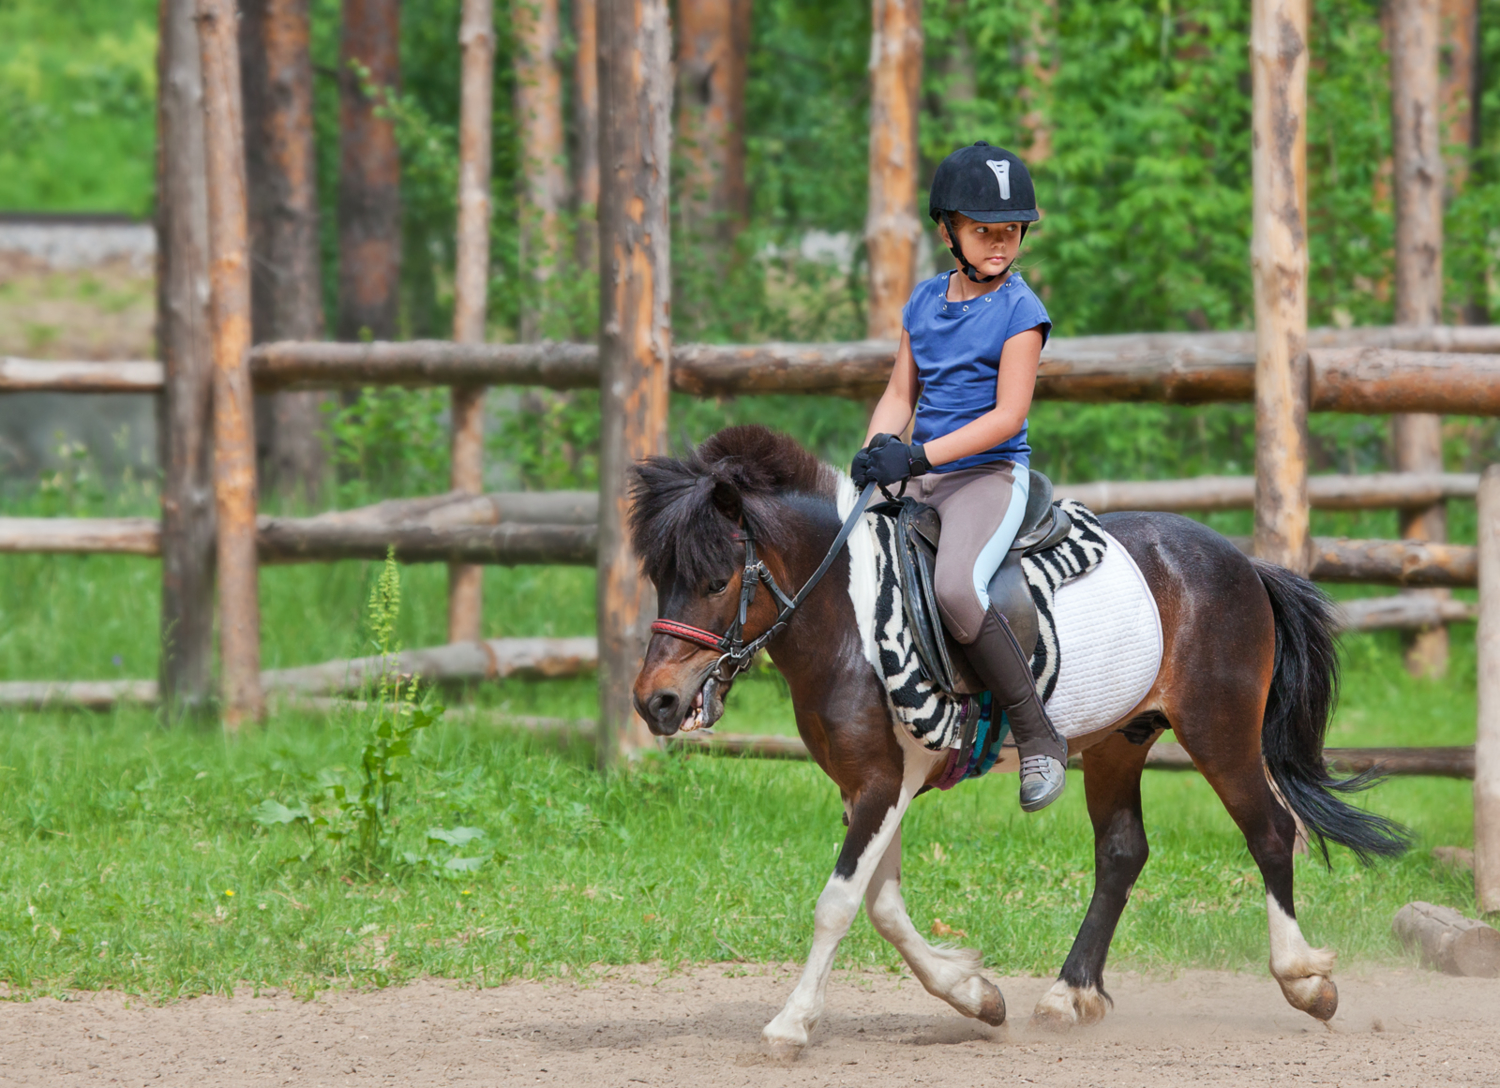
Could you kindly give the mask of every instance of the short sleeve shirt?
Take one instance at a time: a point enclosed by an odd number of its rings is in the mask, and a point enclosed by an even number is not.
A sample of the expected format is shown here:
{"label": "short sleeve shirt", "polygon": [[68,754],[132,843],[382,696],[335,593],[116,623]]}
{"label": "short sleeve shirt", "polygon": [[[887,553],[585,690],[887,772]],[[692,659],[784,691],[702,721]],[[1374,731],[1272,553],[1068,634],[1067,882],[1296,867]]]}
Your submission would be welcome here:
{"label": "short sleeve shirt", "polygon": [[[903,328],[908,332],[921,386],[912,438],[924,443],[956,431],[996,407],[1000,354],[1007,339],[1033,328],[1040,328],[1045,343],[1052,326],[1044,305],[1018,273],[1013,273],[1002,287],[967,302],[947,302],[947,271],[917,285],[903,312]],[[934,472],[948,472],[1002,460],[1028,467],[1030,448],[1025,422],[1017,434],[991,449],[934,468]]]}

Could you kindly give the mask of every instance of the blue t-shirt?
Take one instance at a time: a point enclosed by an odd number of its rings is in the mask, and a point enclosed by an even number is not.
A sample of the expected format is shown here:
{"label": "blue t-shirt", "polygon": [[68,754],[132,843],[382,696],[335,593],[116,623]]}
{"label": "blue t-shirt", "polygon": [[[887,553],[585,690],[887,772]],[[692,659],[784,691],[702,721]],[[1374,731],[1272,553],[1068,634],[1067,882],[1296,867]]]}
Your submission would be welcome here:
{"label": "blue t-shirt", "polygon": [[[945,297],[950,273],[945,272],[917,285],[903,312],[903,325],[909,336],[921,386],[912,438],[924,443],[956,431],[996,407],[998,370],[1002,347],[1010,337],[1040,326],[1045,344],[1052,325],[1044,306],[1018,273],[1013,273],[1002,287],[967,302],[948,302]],[[1029,466],[1027,427],[1024,422],[1018,434],[986,451],[935,467],[933,471],[943,473],[1003,460]]]}

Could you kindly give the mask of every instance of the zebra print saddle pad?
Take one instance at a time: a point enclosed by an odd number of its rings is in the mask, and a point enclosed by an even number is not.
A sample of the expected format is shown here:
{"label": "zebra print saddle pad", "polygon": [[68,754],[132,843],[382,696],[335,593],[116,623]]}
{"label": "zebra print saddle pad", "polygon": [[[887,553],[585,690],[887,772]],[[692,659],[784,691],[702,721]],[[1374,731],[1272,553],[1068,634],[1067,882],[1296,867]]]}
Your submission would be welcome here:
{"label": "zebra print saddle pad", "polygon": [[[1159,615],[1145,580],[1124,548],[1106,533],[1093,513],[1073,500],[1060,500],[1074,524],[1070,534],[1052,548],[1021,560],[1038,615],[1039,634],[1032,662],[1033,675],[1055,725],[1064,736],[1080,736],[1108,726],[1133,708],[1154,684],[1162,649]],[[991,769],[1008,725],[989,721],[989,698],[946,694],[926,677],[906,620],[899,574],[898,537],[895,517],[868,513],[863,531],[850,536],[851,591],[867,658],[884,681],[894,720],[925,748],[949,751],[949,772],[940,784],[946,787]],[[850,483],[840,491],[840,506],[846,514],[855,497]]]}

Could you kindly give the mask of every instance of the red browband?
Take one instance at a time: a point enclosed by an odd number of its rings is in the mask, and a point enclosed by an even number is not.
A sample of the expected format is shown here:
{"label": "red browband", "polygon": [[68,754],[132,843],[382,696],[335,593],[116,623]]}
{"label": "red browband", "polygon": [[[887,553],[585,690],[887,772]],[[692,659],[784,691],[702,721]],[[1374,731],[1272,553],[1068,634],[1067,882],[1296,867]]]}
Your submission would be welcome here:
{"label": "red browband", "polygon": [[723,639],[702,628],[670,619],[658,619],[651,624],[651,632],[669,635],[700,646],[705,649],[720,651],[724,649]]}

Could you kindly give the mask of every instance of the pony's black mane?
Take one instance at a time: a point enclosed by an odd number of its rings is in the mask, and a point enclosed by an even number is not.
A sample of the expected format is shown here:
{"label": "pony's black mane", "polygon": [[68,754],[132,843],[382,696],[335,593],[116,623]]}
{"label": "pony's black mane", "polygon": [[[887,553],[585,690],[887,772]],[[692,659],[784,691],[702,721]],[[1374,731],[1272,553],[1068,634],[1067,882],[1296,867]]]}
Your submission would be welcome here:
{"label": "pony's black mane", "polygon": [[757,540],[774,546],[785,533],[790,509],[783,500],[798,494],[833,498],[837,486],[835,474],[791,438],[757,425],[743,425],[720,430],[683,458],[651,457],[636,466],[631,487],[632,508],[630,518],[632,546],[652,581],[661,588],[676,575],[695,585],[728,570],[740,561],[740,550],[732,536],[739,518]]}

